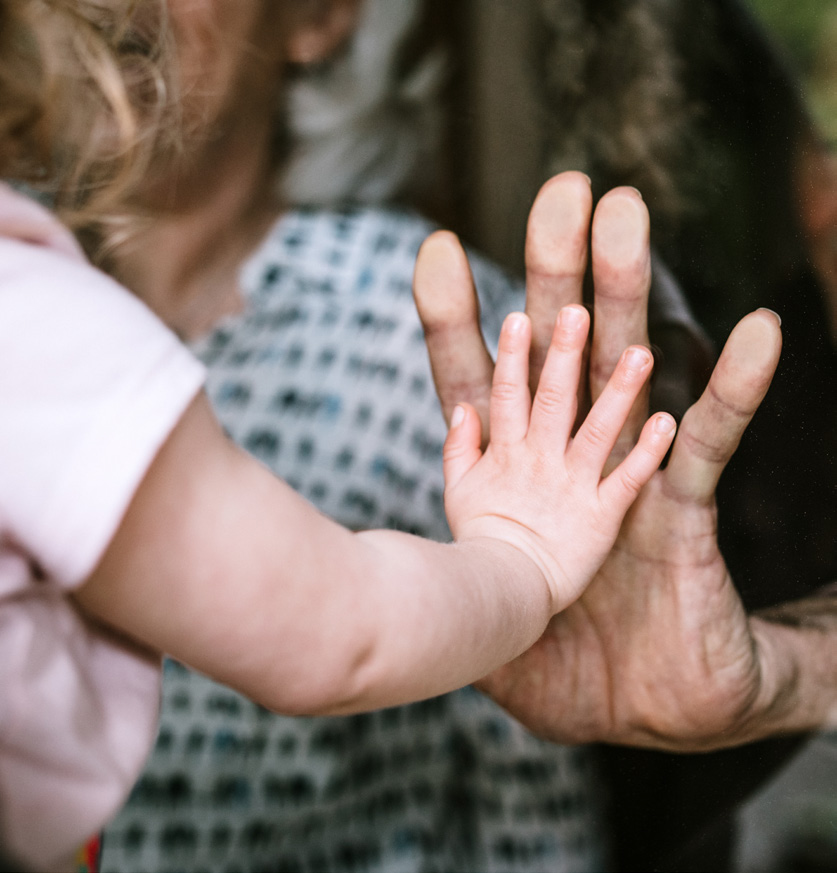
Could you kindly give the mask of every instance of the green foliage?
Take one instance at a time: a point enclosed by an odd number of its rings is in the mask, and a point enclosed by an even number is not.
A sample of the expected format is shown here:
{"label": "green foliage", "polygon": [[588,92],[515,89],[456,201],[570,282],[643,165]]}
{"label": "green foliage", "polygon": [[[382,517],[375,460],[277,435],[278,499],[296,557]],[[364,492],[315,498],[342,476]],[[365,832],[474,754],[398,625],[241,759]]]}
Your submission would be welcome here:
{"label": "green foliage", "polygon": [[748,0],[752,8],[790,53],[803,71],[809,71],[813,62],[814,52],[825,18],[836,13],[837,3],[832,0]]}
{"label": "green foliage", "polygon": [[762,20],[777,42],[787,53],[791,62],[804,81],[812,113],[827,141],[837,145],[837,0],[748,0],[756,15]]}

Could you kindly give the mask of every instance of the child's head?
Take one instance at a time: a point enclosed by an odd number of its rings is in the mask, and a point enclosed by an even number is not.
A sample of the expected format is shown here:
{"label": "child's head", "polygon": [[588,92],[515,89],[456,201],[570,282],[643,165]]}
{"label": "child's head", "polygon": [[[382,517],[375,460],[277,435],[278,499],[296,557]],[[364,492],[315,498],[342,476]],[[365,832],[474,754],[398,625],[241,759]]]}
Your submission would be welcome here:
{"label": "child's head", "polygon": [[175,54],[165,22],[165,6],[153,0],[1,0],[0,7],[0,167],[3,175],[30,183],[54,196],[56,206],[68,215],[105,212],[145,169],[171,136],[175,108],[172,100]]}
{"label": "child's head", "polygon": [[21,180],[49,194],[64,218],[74,225],[113,221],[125,214],[125,206],[153,173],[157,177],[222,133],[229,114],[276,103],[283,63],[317,61],[340,43],[350,29],[359,0],[0,0],[0,176]]}

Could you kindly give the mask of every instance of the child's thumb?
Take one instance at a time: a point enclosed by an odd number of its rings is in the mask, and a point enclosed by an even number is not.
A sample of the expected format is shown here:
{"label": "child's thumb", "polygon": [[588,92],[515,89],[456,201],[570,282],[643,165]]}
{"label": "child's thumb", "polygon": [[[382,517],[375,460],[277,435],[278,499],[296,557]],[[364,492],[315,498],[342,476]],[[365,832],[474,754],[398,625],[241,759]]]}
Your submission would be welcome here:
{"label": "child's thumb", "polygon": [[475,409],[469,404],[462,403],[456,406],[451,417],[451,425],[444,445],[443,458],[443,466],[446,488],[453,488],[481,457],[481,423]]}

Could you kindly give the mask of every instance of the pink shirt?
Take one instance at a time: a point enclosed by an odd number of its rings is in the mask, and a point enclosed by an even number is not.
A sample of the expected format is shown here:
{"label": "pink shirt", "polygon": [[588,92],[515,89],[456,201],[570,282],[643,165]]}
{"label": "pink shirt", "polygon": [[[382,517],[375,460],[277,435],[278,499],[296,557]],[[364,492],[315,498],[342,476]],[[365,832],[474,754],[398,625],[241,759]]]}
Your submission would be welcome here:
{"label": "pink shirt", "polygon": [[133,296],[85,262],[59,229],[54,249],[0,237],[0,846],[38,870],[70,865],[73,852],[117,810],[135,781],[156,733],[160,661],[88,621],[66,595],[95,568],[152,459],[202,384],[205,372],[174,336]]}

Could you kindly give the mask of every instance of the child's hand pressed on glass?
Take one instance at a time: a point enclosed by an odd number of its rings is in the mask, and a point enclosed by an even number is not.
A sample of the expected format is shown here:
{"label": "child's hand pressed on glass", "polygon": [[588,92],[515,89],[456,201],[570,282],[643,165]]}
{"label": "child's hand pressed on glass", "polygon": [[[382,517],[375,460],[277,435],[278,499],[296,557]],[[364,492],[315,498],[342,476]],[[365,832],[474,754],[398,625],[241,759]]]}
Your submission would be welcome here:
{"label": "child's hand pressed on glass", "polygon": [[474,408],[463,403],[455,411],[444,451],[445,505],[451,529],[457,542],[487,537],[500,540],[519,550],[537,565],[549,588],[553,612],[561,611],[580,596],[611,549],[625,515],[646,482],[658,468],[673,440],[676,422],[663,412],[649,418],[634,449],[608,476],[602,477],[606,462],[635,401],[653,368],[651,351],[638,345],[626,349],[602,394],[575,432],[578,384],[582,374],[582,358],[589,328],[589,314],[581,305],[568,305],[560,311],[536,395],[532,400],[528,384],[531,325],[525,313],[508,315],[502,330],[492,388],[490,416],[490,442],[482,453],[480,420]]}

